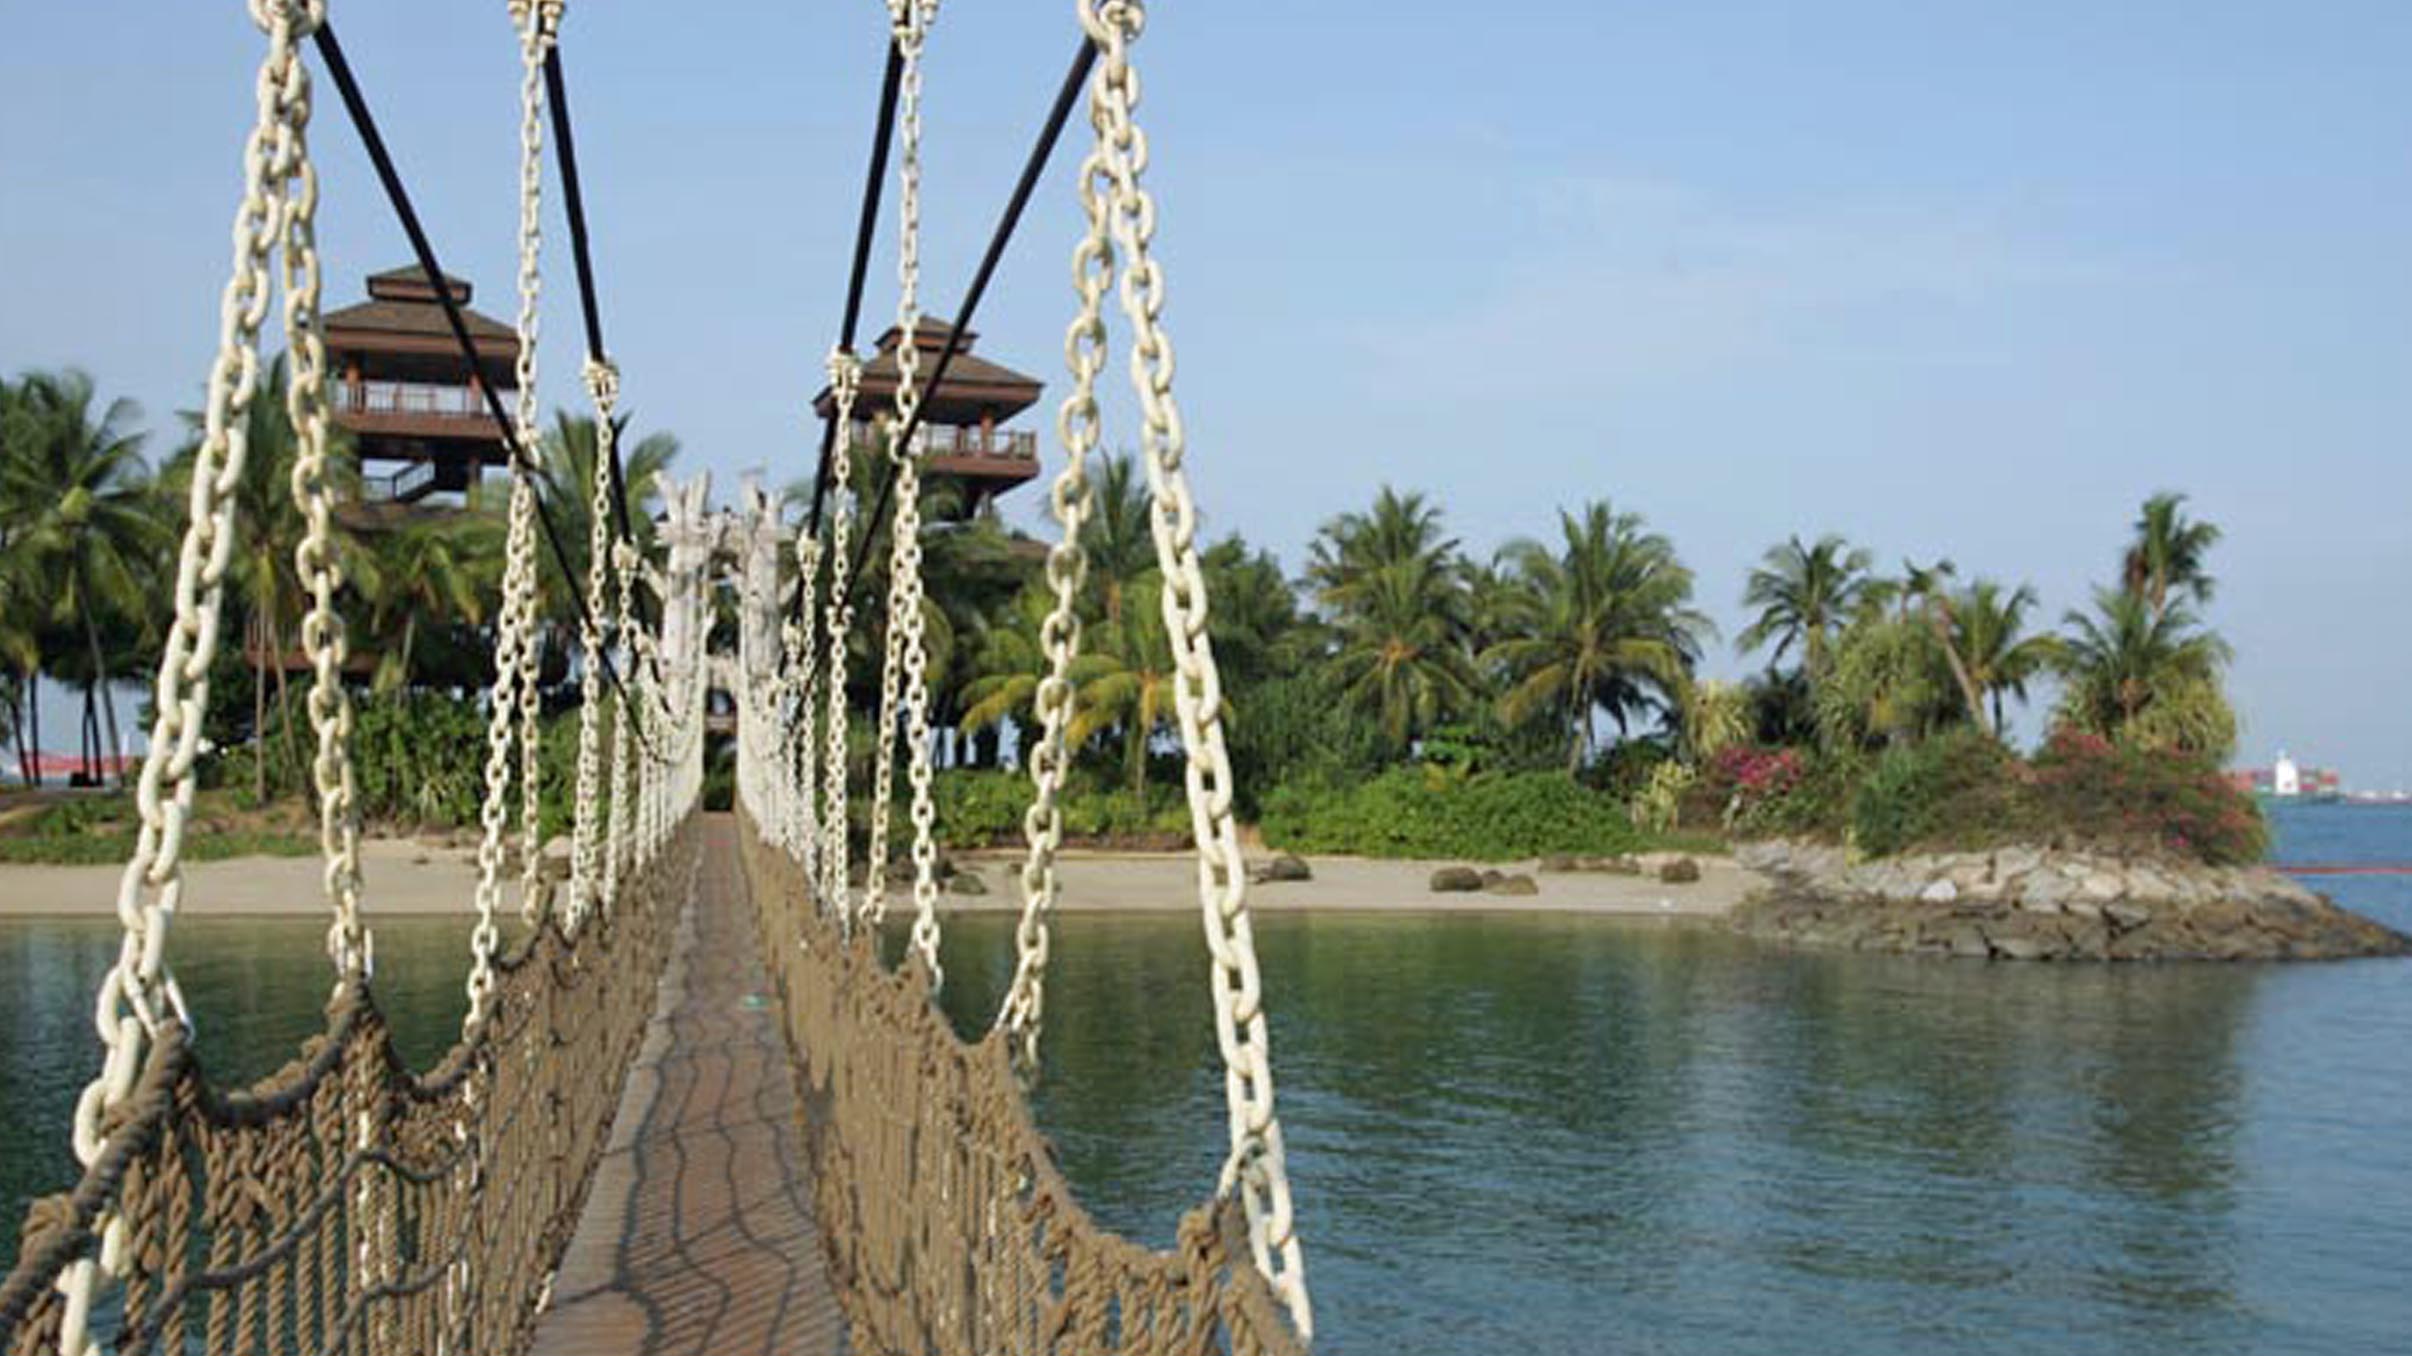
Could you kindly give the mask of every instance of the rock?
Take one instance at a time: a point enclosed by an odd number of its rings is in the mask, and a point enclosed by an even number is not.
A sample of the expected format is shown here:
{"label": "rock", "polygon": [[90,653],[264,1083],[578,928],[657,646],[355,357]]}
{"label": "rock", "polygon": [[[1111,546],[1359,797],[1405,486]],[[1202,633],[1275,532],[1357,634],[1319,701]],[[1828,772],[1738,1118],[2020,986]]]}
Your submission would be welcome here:
{"label": "rock", "polygon": [[2057,914],[2062,912],[2069,896],[2069,884],[2056,873],[2037,870],[2023,876],[2018,886],[2016,897],[2021,908],[2041,914]]}
{"label": "rock", "polygon": [[1961,892],[1959,886],[1951,878],[1942,878],[1932,882],[1919,892],[1918,898],[1922,903],[1947,905],[1958,901]]}
{"label": "rock", "polygon": [[2087,870],[2079,878],[2079,890],[2084,897],[2102,903],[2120,899],[2127,894],[2126,883],[2117,873],[2101,870]]}
{"label": "rock", "polygon": [[1543,856],[1538,862],[1537,869],[1544,873],[1572,873],[1587,869],[1583,859],[1573,854],[1563,853],[1554,853]]}
{"label": "rock", "polygon": [[1484,868],[1479,873],[1482,884],[1485,888],[1495,884],[1504,878],[1504,873],[1494,868]]}
{"label": "rock", "polygon": [[1972,959],[1984,959],[1992,953],[1983,932],[1971,924],[1960,924],[1950,928],[1944,935],[1946,944],[1951,954],[1956,957]]}
{"label": "rock", "polygon": [[975,872],[964,870],[956,873],[947,879],[946,888],[950,893],[967,896],[984,896],[990,893],[987,883]]}
{"label": "rock", "polygon": [[1261,882],[1291,882],[1312,880],[1313,876],[1311,869],[1305,860],[1293,854],[1284,853],[1276,856],[1260,865],[1253,874],[1255,879]]}
{"label": "rock", "polygon": [[1658,868],[1658,877],[1662,882],[1680,884],[1697,883],[1701,878],[1701,868],[1694,858],[1686,856],[1667,861]]}
{"label": "rock", "polygon": [[1642,867],[1638,860],[1627,854],[1585,859],[1585,869],[1612,874],[1629,875],[1641,875]]}
{"label": "rock", "polygon": [[1519,897],[1530,897],[1539,895],[1538,886],[1532,876],[1520,873],[1503,875],[1496,880],[1485,883],[1485,892],[1496,896]]}
{"label": "rock", "polygon": [[1478,892],[1484,888],[1485,882],[1481,872],[1469,866],[1451,866],[1435,870],[1429,878],[1429,891],[1439,893]]}
{"label": "rock", "polygon": [[2012,935],[1992,938],[1991,943],[1994,954],[2008,960],[2027,960],[2050,959],[2050,953],[2044,942],[2034,936]]}
{"label": "rock", "polygon": [[2153,915],[2151,910],[2134,900],[2121,898],[2105,903],[2101,911],[2114,927],[2122,931],[2135,929],[2151,921]]}

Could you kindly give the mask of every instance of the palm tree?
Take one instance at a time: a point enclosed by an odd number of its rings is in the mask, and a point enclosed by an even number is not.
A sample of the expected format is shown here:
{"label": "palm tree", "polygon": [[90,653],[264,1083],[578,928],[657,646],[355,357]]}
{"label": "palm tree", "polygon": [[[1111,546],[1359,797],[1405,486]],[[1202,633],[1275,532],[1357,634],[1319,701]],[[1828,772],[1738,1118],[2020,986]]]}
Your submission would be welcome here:
{"label": "palm tree", "polygon": [[1053,607],[1054,595],[1043,583],[1024,586],[1015,596],[1004,617],[982,631],[975,646],[970,675],[962,688],[959,727],[966,735],[996,728],[1009,721],[1029,730],[1037,691],[1050,666],[1040,638],[1040,629]]}
{"label": "palm tree", "polygon": [[366,627],[377,643],[378,662],[372,682],[379,693],[410,687],[418,678],[414,657],[422,628],[484,625],[488,600],[499,596],[503,540],[502,524],[490,513],[413,519],[371,541],[357,579],[368,601]]}
{"label": "palm tree", "polygon": [[2173,597],[2200,605],[2209,603],[2216,585],[2204,566],[2209,553],[2221,538],[2221,530],[2214,524],[2191,520],[2184,515],[2185,494],[2161,491],[2145,500],[2135,526],[2135,537],[2122,558],[2122,577],[2124,590],[2143,599],[2155,615],[2169,610]]}
{"label": "palm tree", "polygon": [[2026,633],[2026,615],[2038,602],[2033,588],[2023,585],[2010,591],[1992,580],[1979,579],[1960,595],[1955,608],[1955,641],[1973,682],[1986,695],[1991,707],[1991,728],[1997,737],[2006,734],[2005,695],[2026,701],[2029,683],[2053,664],[2058,646],[2053,636]]}
{"label": "palm tree", "polygon": [[1207,547],[1200,561],[1210,597],[1209,630],[1227,691],[1244,692],[1259,683],[1298,669],[1316,638],[1300,621],[1297,595],[1270,551],[1252,550],[1236,532]]}
{"label": "palm tree", "polygon": [[[1134,794],[1144,794],[1147,744],[1169,721],[1174,706],[1176,677],[1161,608],[1139,605],[1126,607],[1120,619],[1102,624],[1094,631],[1096,641],[1073,664],[1074,707],[1067,731],[1067,744],[1076,749],[1107,730],[1119,730],[1123,735],[1127,776]],[[1153,599],[1162,587],[1162,576],[1151,570],[1128,582],[1133,599]]]}
{"label": "palm tree", "polygon": [[1956,567],[1947,558],[1925,568],[1905,560],[1899,596],[1905,615],[1914,607],[1923,616],[1966,707],[1969,720],[1982,729],[1988,726],[1984,695],[1958,645],[1959,625],[1947,582],[1956,577]]}
{"label": "palm tree", "polygon": [[1768,550],[1748,577],[1743,603],[1758,613],[1737,639],[1737,648],[1747,652],[1774,642],[1771,663],[1797,648],[1805,674],[1814,682],[1825,672],[1833,639],[1868,603],[1876,582],[1871,574],[1873,556],[1865,549],[1853,548],[1839,535],[1829,534],[1808,545],[1797,535]]}
{"label": "palm tree", "polygon": [[1635,713],[1676,710],[1710,624],[1691,604],[1693,578],[1665,536],[1647,531],[1639,514],[1615,512],[1606,502],[1593,501],[1578,514],[1561,512],[1562,550],[1554,553],[1535,541],[1519,540],[1502,549],[1505,570],[1517,583],[1507,620],[1511,635],[1486,649],[1482,662],[1505,673],[1511,685],[1499,703],[1503,719],[1513,726],[1546,714],[1567,730],[1567,759],[1570,776],[1596,746],[1595,713],[1604,708],[1624,731]]}
{"label": "palm tree", "polygon": [[2200,703],[2204,689],[2215,695],[2219,670],[2229,657],[2229,648],[2215,634],[2200,628],[2192,611],[2179,602],[2156,609],[2148,592],[2124,589],[2096,591],[2093,615],[2072,611],[2065,618],[2070,631],[2059,649],[2058,662],[2065,682],[2059,716],[2073,726],[2114,740],[2131,734],[2159,703],[2185,701]]}
{"label": "palm tree", "polygon": [[1480,685],[1468,641],[1466,572],[1454,539],[1444,537],[1439,510],[1417,493],[1402,494],[1385,485],[1369,513],[1347,513],[1326,523],[1311,549],[1307,578],[1318,602],[1328,609],[1339,637],[1329,670],[1343,700],[1377,720],[1394,749],[1403,751],[1450,714],[1471,707]]}
{"label": "palm tree", "polygon": [[[246,463],[233,491],[238,550],[232,571],[241,602],[246,653],[253,675],[252,739],[255,800],[266,796],[267,688],[273,678],[287,761],[297,767],[301,756],[288,683],[288,637],[297,633],[305,599],[293,556],[293,544],[301,539],[306,524],[291,495],[291,474],[300,449],[287,409],[288,363],[280,354],[266,368],[245,413]],[[169,459],[160,476],[162,519],[179,524],[204,433],[204,415],[190,410],[181,415],[189,433],[183,446]],[[337,433],[331,444],[330,479],[339,497],[350,497],[358,482],[348,435]],[[346,574],[357,573],[357,556],[348,537],[343,541]]]}
{"label": "palm tree", "polygon": [[[558,618],[573,617],[585,595],[593,500],[601,452],[595,419],[557,409],[553,428],[545,435],[537,481],[539,498],[558,532],[574,578],[563,579],[559,563],[547,548],[539,551],[545,615]],[[631,531],[641,549],[650,543],[653,517],[660,503],[663,477],[680,450],[677,437],[665,432],[650,433],[631,447],[626,440],[627,415],[615,419],[615,434]]]}
{"label": "palm tree", "polygon": [[111,760],[123,768],[110,676],[114,668],[101,643],[105,621],[143,617],[156,596],[146,586],[150,564],[162,553],[163,535],[153,514],[147,469],[139,455],[143,436],[129,427],[139,412],[130,400],[116,399],[95,413],[96,390],[89,376],[74,370],[28,375],[13,402],[20,444],[0,468],[0,517],[12,554],[48,583],[55,618],[77,625],[87,650],[86,701],[98,690]]}
{"label": "palm tree", "polygon": [[1152,492],[1136,458],[1126,451],[1102,457],[1089,481],[1091,492],[1090,514],[1083,524],[1080,540],[1088,559],[1089,581],[1098,605],[1097,615],[1114,622],[1122,616],[1125,598],[1134,594],[1133,581],[1157,566],[1152,531]]}
{"label": "palm tree", "polygon": [[1449,604],[1450,571],[1401,565],[1367,574],[1352,591],[1349,615],[1341,624],[1339,645],[1326,668],[1343,704],[1374,718],[1394,751],[1403,752],[1451,715],[1474,706],[1481,683]]}

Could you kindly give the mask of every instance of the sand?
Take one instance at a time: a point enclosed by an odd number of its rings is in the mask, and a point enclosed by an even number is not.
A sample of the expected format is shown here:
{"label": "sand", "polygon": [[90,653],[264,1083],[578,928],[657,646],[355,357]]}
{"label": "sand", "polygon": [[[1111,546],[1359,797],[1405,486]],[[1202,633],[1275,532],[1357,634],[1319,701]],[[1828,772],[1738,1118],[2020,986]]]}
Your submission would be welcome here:
{"label": "sand", "polygon": [[[1703,880],[1679,886],[1644,877],[1588,873],[1536,873],[1537,896],[1431,893],[1427,879],[1444,862],[1313,857],[1313,880],[1259,884],[1250,891],[1252,906],[1263,912],[1495,912],[1681,916],[1723,914],[1762,881],[1724,858],[1702,857]],[[1066,911],[1131,912],[1196,910],[1194,862],[1187,855],[1068,852],[1061,858],[1062,906]],[[474,852],[404,840],[376,839],[362,844],[368,908],[372,914],[405,915],[463,912],[470,908],[477,874]],[[185,910],[190,915],[308,915],[324,910],[318,859],[260,857],[201,863],[186,868]],[[119,867],[0,865],[0,916],[106,915],[114,911]],[[976,872],[990,890],[986,896],[942,895],[942,908],[953,913],[1019,909],[1018,854],[976,853],[957,856],[958,868]],[[1533,862],[1498,864],[1501,870],[1533,872]]]}

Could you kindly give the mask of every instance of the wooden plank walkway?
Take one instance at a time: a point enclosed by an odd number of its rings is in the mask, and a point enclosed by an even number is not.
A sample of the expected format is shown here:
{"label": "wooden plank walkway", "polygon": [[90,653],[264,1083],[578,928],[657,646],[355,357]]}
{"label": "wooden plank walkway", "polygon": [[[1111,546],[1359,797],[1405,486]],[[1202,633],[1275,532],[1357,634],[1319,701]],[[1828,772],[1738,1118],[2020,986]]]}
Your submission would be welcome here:
{"label": "wooden plank walkway", "polygon": [[653,1024],[630,1072],[614,1131],[533,1343],[536,1356],[752,1356],[756,1353],[835,1353],[843,1348],[844,1323],[830,1284],[814,1218],[787,1049],[779,1027],[776,996],[766,979],[730,815],[708,819],[701,884],[660,987]]}

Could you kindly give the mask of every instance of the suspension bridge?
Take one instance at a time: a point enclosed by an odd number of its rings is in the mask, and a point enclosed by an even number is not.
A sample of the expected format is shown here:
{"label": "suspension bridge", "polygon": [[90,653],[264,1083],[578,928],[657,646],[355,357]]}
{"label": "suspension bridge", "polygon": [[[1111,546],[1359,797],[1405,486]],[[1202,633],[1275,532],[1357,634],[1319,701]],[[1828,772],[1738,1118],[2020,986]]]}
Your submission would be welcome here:
{"label": "suspension bridge", "polygon": [[[65,1128],[83,1173],[72,1189],[31,1206],[16,1267],[0,1285],[0,1346],[12,1353],[1003,1352],[1303,1352],[1314,1332],[1278,1123],[1169,340],[1134,56],[1146,20],[1141,0],[1079,0],[1075,55],[929,373],[919,372],[921,77],[937,0],[888,0],[889,42],[809,514],[793,527],[759,491],[716,511],[703,478],[677,486],[650,545],[633,531],[612,422],[621,380],[604,344],[562,56],[564,0],[511,0],[521,70],[517,391],[481,387],[511,472],[471,935],[460,1039],[425,1070],[400,1058],[376,999],[373,884],[361,876],[329,427],[311,132],[316,54],[428,279],[447,276],[321,0],[247,0],[263,41],[228,275],[138,800],[143,826],[117,896],[123,943],[93,1009],[103,1065]],[[1111,316],[1120,318],[1149,484],[1229,1125],[1229,1156],[1163,1251],[1117,1236],[1084,1212],[1029,1111],[1040,1046],[1083,554]],[[919,514],[920,422],[1066,128],[1085,107],[1069,360],[1036,710],[1013,983],[992,1025],[967,1042],[943,1015]],[[173,973],[172,925],[186,905],[182,860],[237,521],[237,497],[271,309],[289,354],[297,542],[331,966],[325,1028],[258,1084],[223,1087]],[[538,684],[546,641],[538,552],[574,579],[567,542],[534,491],[547,142],[568,224],[587,354],[581,375],[602,432],[583,591],[570,602],[580,697],[568,879],[540,870]],[[896,185],[898,392],[875,437],[858,440],[855,335],[890,172]],[[736,708],[735,811],[702,811],[708,701],[718,692]],[[858,627],[880,637],[876,709],[852,711],[846,667]],[[443,301],[450,332],[474,368],[477,356],[457,301]],[[900,959],[880,947],[892,911],[911,920]],[[880,466],[876,494],[850,492],[858,457]],[[884,598],[861,596],[885,540]]]}

